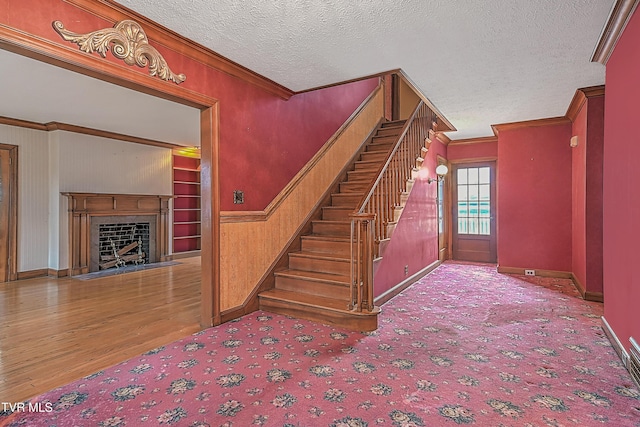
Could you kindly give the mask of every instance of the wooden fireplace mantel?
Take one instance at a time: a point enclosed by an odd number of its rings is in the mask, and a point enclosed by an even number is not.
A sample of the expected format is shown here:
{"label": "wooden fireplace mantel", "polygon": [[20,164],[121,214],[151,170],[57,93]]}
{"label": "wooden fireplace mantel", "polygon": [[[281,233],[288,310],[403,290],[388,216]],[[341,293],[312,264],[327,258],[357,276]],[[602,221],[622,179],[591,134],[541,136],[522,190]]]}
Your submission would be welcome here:
{"label": "wooden fireplace mantel", "polygon": [[62,194],[68,198],[69,226],[69,276],[88,273],[90,268],[90,238],[91,218],[97,216],[118,216],[141,215],[156,215],[156,249],[160,261],[168,260],[169,224],[168,220],[170,195],[147,195],[63,192]]}

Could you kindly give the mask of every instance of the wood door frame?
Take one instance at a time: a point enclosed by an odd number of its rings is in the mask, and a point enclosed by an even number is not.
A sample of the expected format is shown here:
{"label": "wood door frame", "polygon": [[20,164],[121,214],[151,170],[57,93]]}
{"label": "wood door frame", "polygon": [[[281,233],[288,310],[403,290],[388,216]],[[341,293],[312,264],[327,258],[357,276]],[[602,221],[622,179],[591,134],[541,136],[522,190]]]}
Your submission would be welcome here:
{"label": "wood door frame", "polygon": [[8,227],[8,255],[9,259],[7,266],[6,277],[0,277],[0,282],[17,280],[17,241],[18,217],[17,213],[18,191],[18,146],[6,144],[0,144],[0,150],[8,151],[10,160],[9,183],[9,204]]}
{"label": "wood door frame", "polygon": [[497,177],[497,158],[482,158],[480,159],[463,159],[452,162],[451,175],[451,224],[451,258],[455,260],[455,253],[454,244],[457,234],[457,203],[453,202],[454,195],[457,200],[457,171],[459,168],[490,167],[491,172],[490,201],[490,227],[491,231],[490,236],[490,252],[493,257],[490,263],[497,263],[498,258],[497,249]]}
{"label": "wood door frame", "polygon": [[[140,92],[196,108],[200,110],[201,158],[202,235],[201,266],[201,314],[200,323],[203,328],[221,324],[220,307],[220,239],[219,148],[219,104],[217,99],[161,80],[137,71],[133,71],[128,67],[105,60],[98,56],[88,54],[12,28],[0,25],[0,48],[37,60]],[[136,19],[137,15],[110,8],[106,12],[114,22],[126,19]],[[179,53],[184,50],[184,46],[176,42],[167,47]],[[94,7],[100,7],[99,2],[95,2]]]}

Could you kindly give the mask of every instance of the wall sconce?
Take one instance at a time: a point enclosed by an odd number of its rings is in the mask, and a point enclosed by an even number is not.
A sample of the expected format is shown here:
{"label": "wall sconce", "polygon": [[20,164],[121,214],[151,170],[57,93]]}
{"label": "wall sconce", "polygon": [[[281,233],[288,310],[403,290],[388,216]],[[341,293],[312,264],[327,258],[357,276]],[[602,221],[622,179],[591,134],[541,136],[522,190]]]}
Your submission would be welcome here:
{"label": "wall sconce", "polygon": [[436,178],[428,178],[428,183],[431,184],[432,182],[441,181],[448,172],[448,168],[445,164],[441,164],[437,166],[435,171],[437,176]]}

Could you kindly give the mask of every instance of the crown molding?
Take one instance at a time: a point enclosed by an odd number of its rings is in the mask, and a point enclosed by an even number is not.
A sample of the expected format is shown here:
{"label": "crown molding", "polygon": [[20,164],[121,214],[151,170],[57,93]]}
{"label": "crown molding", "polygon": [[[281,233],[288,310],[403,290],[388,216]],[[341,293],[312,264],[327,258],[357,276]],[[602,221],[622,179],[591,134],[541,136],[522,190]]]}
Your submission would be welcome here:
{"label": "crown molding", "polygon": [[497,142],[498,140],[497,136],[489,136],[485,137],[481,137],[464,139],[452,140],[449,145],[456,145],[454,146],[462,145],[466,145],[484,143],[490,143]]}
{"label": "crown molding", "polygon": [[112,0],[62,0],[68,3],[114,24],[119,21],[130,20],[138,22],[144,29],[150,39],[176,52],[222,72],[247,82],[283,99],[289,99],[295,92],[249,69],[238,64],[208,48],[193,41]]}
{"label": "crown molding", "polygon": [[617,0],[611,11],[607,22],[604,27],[591,58],[591,62],[598,62],[605,65],[610,57],[627,24],[634,12],[640,0]]}
{"label": "crown molding", "polygon": [[549,126],[571,124],[571,121],[567,117],[563,116],[562,117],[558,117],[541,119],[517,122],[500,124],[496,124],[491,126],[496,136],[502,131],[506,131],[528,127],[532,127]]}
{"label": "crown molding", "polygon": [[587,99],[600,96],[604,96],[605,92],[605,85],[598,85],[600,86],[595,86],[577,89],[565,115],[567,118],[573,122],[582,108]]}

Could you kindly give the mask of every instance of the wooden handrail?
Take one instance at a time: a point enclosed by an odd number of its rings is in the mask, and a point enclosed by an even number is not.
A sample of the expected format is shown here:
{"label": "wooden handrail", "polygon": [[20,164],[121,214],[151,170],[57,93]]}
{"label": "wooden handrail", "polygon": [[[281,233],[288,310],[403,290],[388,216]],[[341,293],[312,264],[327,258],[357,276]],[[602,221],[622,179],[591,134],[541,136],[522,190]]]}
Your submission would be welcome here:
{"label": "wooden handrail", "polygon": [[351,309],[355,311],[373,311],[373,259],[378,256],[379,243],[389,237],[388,224],[395,222],[395,207],[401,205],[401,197],[411,179],[417,163],[437,126],[437,116],[424,102],[420,101],[413,113],[405,123],[396,143],[389,149],[386,159],[378,170],[377,175],[351,215]]}

